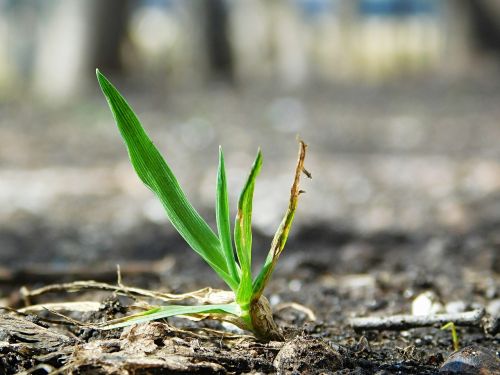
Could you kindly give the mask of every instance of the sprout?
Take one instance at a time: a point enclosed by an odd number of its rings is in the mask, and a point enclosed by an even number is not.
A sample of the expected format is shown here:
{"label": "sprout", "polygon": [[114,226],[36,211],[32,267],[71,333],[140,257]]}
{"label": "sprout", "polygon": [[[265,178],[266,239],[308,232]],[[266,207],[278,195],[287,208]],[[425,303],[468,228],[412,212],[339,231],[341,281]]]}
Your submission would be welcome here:
{"label": "sprout", "polygon": [[452,341],[454,351],[458,351],[460,347],[458,335],[456,328],[456,326],[454,322],[448,322],[448,323],[444,325],[439,329],[444,330],[449,330],[451,331]]}
{"label": "sprout", "polygon": [[144,184],[159,198],[172,224],[194,251],[198,253],[228,286],[232,292],[209,292],[203,299],[204,304],[195,306],[173,305],[159,306],[143,312],[108,322],[103,329],[111,329],[168,317],[181,315],[185,316],[206,317],[227,321],[252,332],[259,338],[265,340],[278,340],[283,338],[273,319],[269,303],[263,293],[287,240],[296,209],[298,197],[302,192],[299,187],[301,173],[311,176],[304,168],[306,144],[299,140],[299,154],[288,208],[272,242],[268,255],[262,268],[256,277],[252,277],[252,234],[251,227],[252,205],[255,182],[262,165],[262,154],[259,150],[239,199],[234,231],[234,249],[231,234],[227,187],[223,153],[219,147],[219,161],[217,177],[216,210],[217,233],[216,235],[190,203],[181,188],[176,178],[146,133],[134,112],[116,88],[97,70],[97,79],[106,98],[127,148],[131,162],[137,174]]}

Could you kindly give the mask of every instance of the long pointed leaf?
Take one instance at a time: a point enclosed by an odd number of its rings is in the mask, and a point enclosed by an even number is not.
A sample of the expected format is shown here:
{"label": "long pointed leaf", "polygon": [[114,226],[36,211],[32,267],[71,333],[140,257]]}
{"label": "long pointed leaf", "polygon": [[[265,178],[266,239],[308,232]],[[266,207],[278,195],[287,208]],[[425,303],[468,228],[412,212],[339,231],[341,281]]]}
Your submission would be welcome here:
{"label": "long pointed leaf", "polygon": [[240,277],[240,271],[236,262],[233,248],[230,227],[230,220],[228,198],[227,186],[223,153],[221,147],[219,147],[219,162],[217,178],[216,215],[217,226],[218,228],[219,239],[221,243],[228,270],[233,279],[237,280],[239,283]]}
{"label": "long pointed leaf", "polygon": [[290,196],[289,205],[281,223],[273,239],[268,255],[262,268],[253,283],[253,289],[252,300],[256,300],[259,299],[277,263],[279,257],[285,246],[293,220],[297,206],[299,196],[302,192],[299,187],[301,173],[305,173],[310,178],[311,178],[310,174],[304,169],[304,163],[307,145],[304,142],[300,141],[299,154],[296,167],[294,179],[291,189]]}
{"label": "long pointed leaf", "polygon": [[252,205],[253,195],[256,178],[260,171],[262,164],[262,155],[259,149],[255,160],[245,185],[241,193],[238,204],[238,208],[235,226],[235,241],[238,258],[241,268],[242,274],[239,288],[236,294],[236,300],[241,304],[250,302],[252,291],[251,257],[252,243],[252,232],[251,227]]}
{"label": "long pointed leaf", "polygon": [[97,70],[96,72],[99,83],[109,105],[128,150],[129,156],[133,166],[141,180],[156,194],[162,203],[172,224],[187,242],[215,271],[234,291],[237,286],[237,281],[229,274],[222,250],[220,242],[211,229],[189,202],[170,169],[144,130],[135,114],[126,101],[114,86]]}
{"label": "long pointed leaf", "polygon": [[144,312],[113,320],[101,328],[107,330],[129,326],[135,324],[145,323],[145,322],[181,315],[186,315],[208,313],[224,313],[239,316],[241,312],[239,305],[235,303],[231,303],[227,304],[219,304],[209,305],[191,306],[171,305],[158,307]]}

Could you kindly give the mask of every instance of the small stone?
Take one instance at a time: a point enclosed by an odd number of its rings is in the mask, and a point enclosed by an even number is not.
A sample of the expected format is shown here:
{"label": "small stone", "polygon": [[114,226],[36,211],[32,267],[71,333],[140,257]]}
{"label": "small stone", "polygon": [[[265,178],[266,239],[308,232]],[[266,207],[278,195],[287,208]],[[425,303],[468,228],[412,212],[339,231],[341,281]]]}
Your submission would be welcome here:
{"label": "small stone", "polygon": [[500,297],[499,299],[495,299],[489,302],[486,308],[486,312],[491,315],[495,317],[500,316]]}
{"label": "small stone", "polygon": [[412,315],[419,316],[435,314],[441,311],[443,307],[439,302],[437,296],[434,292],[430,291],[425,291],[427,292],[422,293],[416,297],[412,303]]}
{"label": "small stone", "polygon": [[500,315],[498,316],[490,316],[486,318],[484,328],[486,333],[493,336],[500,332]]}
{"label": "small stone", "polygon": [[290,291],[294,292],[298,292],[300,291],[302,287],[302,282],[299,280],[295,279],[290,281],[288,286],[289,286]]}
{"label": "small stone", "polygon": [[500,374],[500,360],[493,351],[477,345],[471,345],[451,354],[439,370],[439,374],[444,375],[462,374],[475,375],[496,375]]}
{"label": "small stone", "polygon": [[308,338],[299,336],[284,344],[284,345],[277,355],[273,363],[277,371],[278,375],[293,374],[316,374],[324,372],[329,373],[343,368],[343,359],[341,354],[330,346],[327,342],[318,339]]}
{"label": "small stone", "polygon": [[269,301],[269,302],[271,306],[275,306],[279,304],[281,302],[281,298],[278,294],[274,294],[270,296]]}

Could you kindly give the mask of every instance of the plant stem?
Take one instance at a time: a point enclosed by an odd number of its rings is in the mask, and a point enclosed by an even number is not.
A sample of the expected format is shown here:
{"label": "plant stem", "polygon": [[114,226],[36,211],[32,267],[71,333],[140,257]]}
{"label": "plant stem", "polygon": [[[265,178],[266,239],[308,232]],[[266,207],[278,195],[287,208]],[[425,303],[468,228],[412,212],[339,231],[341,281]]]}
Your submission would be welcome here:
{"label": "plant stem", "polygon": [[454,348],[454,351],[458,351],[460,347],[459,342],[456,326],[454,323],[455,322],[449,322],[440,328],[442,329],[440,330],[450,330],[451,332],[453,348]]}
{"label": "plant stem", "polygon": [[260,296],[259,300],[253,300],[250,305],[250,314],[252,329],[257,338],[266,341],[284,341],[284,338],[273,318],[272,311],[269,302],[265,296]]}

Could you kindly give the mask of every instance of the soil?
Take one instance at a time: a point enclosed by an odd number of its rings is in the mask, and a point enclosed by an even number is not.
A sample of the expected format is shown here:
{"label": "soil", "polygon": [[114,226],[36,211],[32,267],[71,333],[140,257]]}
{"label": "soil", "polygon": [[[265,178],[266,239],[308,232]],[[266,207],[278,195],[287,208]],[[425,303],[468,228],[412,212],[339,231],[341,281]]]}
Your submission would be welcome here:
{"label": "soil", "polygon": [[[293,236],[267,292],[275,313],[275,319],[285,333],[286,342],[262,343],[248,337],[232,336],[228,328],[215,321],[193,322],[177,318],[106,332],[70,325],[52,324],[31,316],[24,318],[5,313],[0,321],[0,372],[10,374],[35,368],[35,373],[41,374],[59,369],[66,373],[93,374],[124,373],[277,373],[396,374],[436,374],[448,356],[453,352],[450,333],[435,327],[395,331],[354,331],[347,320],[353,316],[385,316],[410,312],[412,300],[424,292],[432,292],[438,309],[470,310],[481,306],[487,309],[489,319],[499,316],[500,290],[500,239],[497,229],[499,223],[484,223],[468,233],[454,236],[447,233],[428,235],[387,232],[367,235],[346,231],[333,231],[324,224],[302,229]],[[124,284],[171,291],[186,291],[207,285],[220,286],[208,267],[195,257],[187,256],[161,264],[168,269],[141,270],[129,277],[125,271],[123,279]],[[32,302],[82,300],[103,301],[99,313],[73,314],[73,318],[93,322],[125,314],[124,306],[131,300],[101,292],[71,294],[59,293],[43,296]],[[491,330],[490,326],[461,327],[458,331],[461,346],[477,345],[495,352],[500,351],[500,335]],[[5,292],[9,291],[11,303],[21,303],[13,282],[2,286]],[[256,233],[256,248],[262,248],[267,238]],[[316,321],[310,321],[308,310],[294,307],[289,301],[313,311]],[[177,236],[165,240],[185,247]],[[56,281],[73,279],[70,274],[63,278],[58,273]],[[113,276],[113,269],[100,275]],[[45,312],[42,317],[58,318]],[[142,251],[140,243],[135,243],[137,251]],[[123,269],[134,269],[125,263]],[[487,327],[493,334],[484,332]]]}

